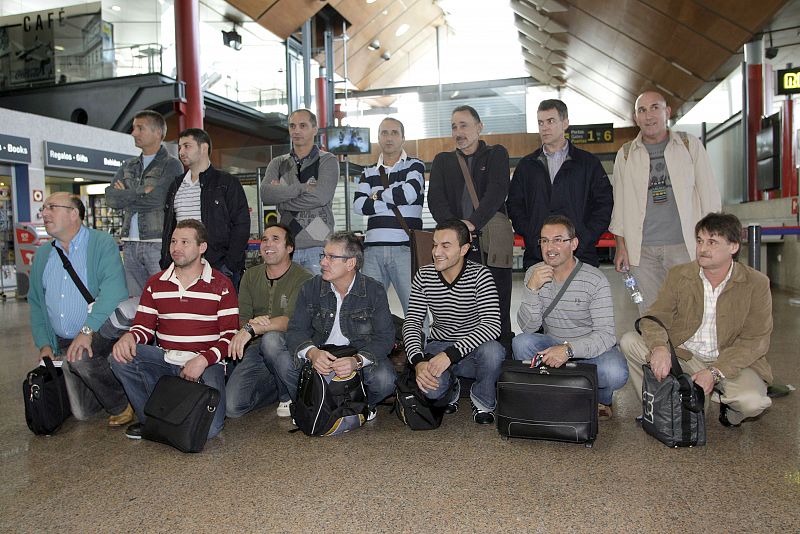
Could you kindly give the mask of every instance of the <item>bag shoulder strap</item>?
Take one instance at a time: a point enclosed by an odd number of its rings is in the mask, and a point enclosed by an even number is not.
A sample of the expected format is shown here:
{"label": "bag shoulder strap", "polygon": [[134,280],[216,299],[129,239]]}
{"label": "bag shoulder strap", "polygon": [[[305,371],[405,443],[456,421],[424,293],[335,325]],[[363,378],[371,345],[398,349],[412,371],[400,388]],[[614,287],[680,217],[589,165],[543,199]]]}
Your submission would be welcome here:
{"label": "bag shoulder strap", "polygon": [[[391,208],[399,222],[401,226],[407,235],[411,236],[411,231],[404,219],[404,218],[395,204],[390,204]],[[378,165],[381,181],[384,189],[389,189],[390,185],[388,179],[385,169],[383,165]]]}
{"label": "bag shoulder strap", "polygon": [[54,243],[52,245],[56,250],[62,262],[63,267],[68,273],[76,286],[88,304],[93,303],[95,299],[80,279],[70,261],[61,249]]}
{"label": "bag shoulder strap", "polygon": [[473,208],[477,210],[479,205],[479,201],[471,174],[464,158],[457,150],[456,152],[456,156],[462,171],[463,176],[472,202]]}
{"label": "bag shoulder strap", "polygon": [[627,161],[630,152],[631,146],[631,141],[627,141],[629,142],[624,143],[622,149],[623,147],[623,150],[624,160]]}
{"label": "bag shoulder strap", "polygon": [[[678,135],[681,139],[690,157],[691,160],[692,158],[692,157],[689,144],[689,138],[687,133],[683,131],[678,131],[677,133]],[[693,159],[692,161],[694,164]]]}
{"label": "bag shoulder strap", "polygon": [[561,288],[553,300],[547,308],[542,315],[542,322],[544,322],[544,319],[550,314],[564,294],[570,284],[580,270],[583,264],[580,260],[576,258],[576,265],[573,269],[569,276],[565,281]]}
{"label": "bag shoulder strap", "polygon": [[669,336],[669,331],[660,319],[652,315],[645,315],[635,321],[635,328],[638,333],[641,334],[640,323],[642,319],[648,319],[654,322],[663,328],[667,334],[668,338],[668,345],[671,355],[671,361],[672,363],[670,372],[676,379],[683,372],[680,363],[673,345]]}

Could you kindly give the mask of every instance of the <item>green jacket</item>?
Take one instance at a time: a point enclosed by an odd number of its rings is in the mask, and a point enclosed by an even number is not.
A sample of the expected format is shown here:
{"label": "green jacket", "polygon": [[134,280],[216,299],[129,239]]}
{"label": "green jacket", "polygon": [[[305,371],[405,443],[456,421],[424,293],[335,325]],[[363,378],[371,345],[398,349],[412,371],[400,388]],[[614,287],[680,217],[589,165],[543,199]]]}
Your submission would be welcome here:
{"label": "green jacket", "polygon": [[[84,324],[96,332],[119,304],[128,297],[123,266],[117,244],[110,234],[88,228],[89,234],[87,260],[87,288],[96,300]],[[50,324],[47,312],[43,284],[43,273],[52,249],[52,242],[47,242],[38,249],[34,257],[30,277],[30,289],[28,295],[30,307],[30,321],[34,343],[40,349],[48,344],[56,354],[58,346],[55,334]]]}
{"label": "green jacket", "polygon": [[[735,261],[733,271],[729,280],[717,300],[716,319],[719,355],[715,365],[726,378],[733,378],[744,368],[752,368],[767,384],[772,382],[772,371],[766,359],[773,327],[771,295],[768,278],[762,273]],[[688,350],[678,347],[695,334],[701,324],[704,307],[703,283],[699,276],[700,265],[696,261],[671,268],[656,300],[646,314],[658,317],[666,326],[678,357],[684,360],[692,359],[692,355]],[[667,333],[653,321],[641,321],[642,337],[649,348],[667,345]]]}

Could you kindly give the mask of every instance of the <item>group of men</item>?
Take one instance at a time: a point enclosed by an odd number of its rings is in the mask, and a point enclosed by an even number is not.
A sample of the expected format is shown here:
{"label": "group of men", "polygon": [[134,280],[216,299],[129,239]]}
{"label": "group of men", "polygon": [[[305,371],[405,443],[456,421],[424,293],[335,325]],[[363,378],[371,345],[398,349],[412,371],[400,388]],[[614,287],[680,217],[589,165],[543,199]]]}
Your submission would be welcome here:
{"label": "group of men", "polygon": [[[270,161],[260,190],[265,204],[277,206],[281,221],[266,226],[259,245],[263,263],[243,271],[250,222],[247,203],[239,181],[210,165],[211,140],[203,130],[191,129],[179,133],[179,163],[161,145],[167,131],[163,117],[149,110],[136,114],[132,135],[143,154],[124,163],[106,191],[109,205],[123,211],[123,266],[112,236],[83,227],[84,209],[79,197],[62,192],[51,195],[41,208],[45,227],[54,240],[37,251],[31,278],[31,326],[41,357],[63,353],[72,412],[81,420],[104,408],[111,426],[127,425],[127,436],[140,438],[146,400],[161,375],[170,374],[203,381],[221,390],[224,409],[216,412],[209,437],[221,431],[225,416],[233,418],[277,402],[277,415],[288,418],[304,360],[324,376],[362,374],[372,419],[379,403],[394,392],[395,371],[388,357],[396,336],[386,292],[393,285],[405,313],[402,338],[419,387],[429,399],[446,399],[448,414],[457,411],[462,378],[472,379],[469,395],[476,424],[494,422],[495,386],[503,359],[538,359],[556,368],[573,359],[598,366],[599,418],[612,417],[613,393],[631,379],[640,392],[642,363],[649,362],[659,380],[670,372],[669,342],[707,394],[717,390],[722,424],[736,425],[770,406],[765,387],[772,377],[765,358],[772,326],[768,279],[737,261],[741,226],[734,216],[719,213],[720,200],[705,150],[695,137],[667,129],[670,110],[661,94],[646,91],[636,101],[635,118],[641,133],[617,152],[612,185],[598,158],[574,146],[565,136],[569,123],[567,108],[561,100],[544,100],[536,113],[543,147],[519,161],[511,181],[507,149],[480,140],[483,125],[475,109],[461,105],[452,112],[452,134],[457,150],[436,155],[430,171],[428,205],[437,225],[433,235],[432,263],[412,272],[409,230],[421,230],[426,181],[424,163],[404,152],[405,126],[396,118],[384,118],[379,127],[380,156],[376,165],[363,170],[353,201],[354,212],[368,217],[364,242],[352,233],[334,231],[332,202],[339,176],[337,158],[316,146],[316,116],[304,108],[289,115],[292,151]],[[645,298],[639,312],[657,316],[667,327],[667,332],[643,321],[643,336],[628,332],[618,345],[609,282],[599,267],[594,244],[607,227],[616,237],[615,269],[634,272]],[[514,336],[510,322],[513,230],[524,238],[526,271],[518,321],[522,333]],[[100,326],[126,296],[140,299],[132,328],[116,342],[105,337]],[[350,345],[358,352],[352,357],[336,358],[325,345]],[[70,268],[92,296],[84,299]],[[226,375],[226,362],[241,360]]]}

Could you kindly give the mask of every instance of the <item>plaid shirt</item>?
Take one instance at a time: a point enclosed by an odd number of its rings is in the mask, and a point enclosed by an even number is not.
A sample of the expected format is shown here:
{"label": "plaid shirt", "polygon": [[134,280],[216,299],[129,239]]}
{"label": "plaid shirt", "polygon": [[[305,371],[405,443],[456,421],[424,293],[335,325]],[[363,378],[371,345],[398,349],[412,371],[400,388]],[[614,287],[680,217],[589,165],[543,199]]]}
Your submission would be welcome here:
{"label": "plaid shirt", "polygon": [[727,275],[720,285],[715,290],[700,268],[699,275],[704,287],[704,308],[702,321],[700,327],[691,338],[685,341],[682,347],[690,351],[696,357],[704,362],[710,363],[716,361],[719,355],[716,322],[716,309],[718,297],[723,291],[733,272],[733,265],[732,263]]}

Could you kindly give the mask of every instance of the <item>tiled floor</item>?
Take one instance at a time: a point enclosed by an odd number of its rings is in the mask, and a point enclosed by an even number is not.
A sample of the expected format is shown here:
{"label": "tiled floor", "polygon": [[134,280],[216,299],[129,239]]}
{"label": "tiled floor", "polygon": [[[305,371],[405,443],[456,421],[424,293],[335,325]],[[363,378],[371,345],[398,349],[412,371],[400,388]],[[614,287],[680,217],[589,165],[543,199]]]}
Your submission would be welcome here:
{"label": "tiled floor", "polygon": [[[290,431],[290,421],[276,418],[273,407],[227,423],[221,436],[210,441],[202,454],[186,455],[156,443],[127,440],[120,429],[107,429],[103,416],[82,424],[70,419],[54,437],[33,436],[25,426],[20,383],[34,362],[26,301],[0,304],[1,331],[0,406],[5,414],[0,424],[0,532],[395,532],[800,532],[800,392],[778,400],[765,415],[734,430],[719,426],[715,404],[708,412],[708,446],[671,451],[643,433],[633,420],[639,409],[635,393],[628,386],[616,395],[614,419],[602,423],[595,448],[558,443],[517,440],[502,442],[494,428],[474,425],[467,408],[447,418],[439,431],[416,433],[407,429],[384,407],[376,420],[360,430],[338,438],[312,439]],[[798,308],[787,305],[792,294],[774,291],[775,328],[769,357],[778,380],[800,385]],[[635,311],[613,271],[606,269],[613,286],[619,333],[631,326]],[[521,288],[521,276],[515,275],[515,287]]]}

